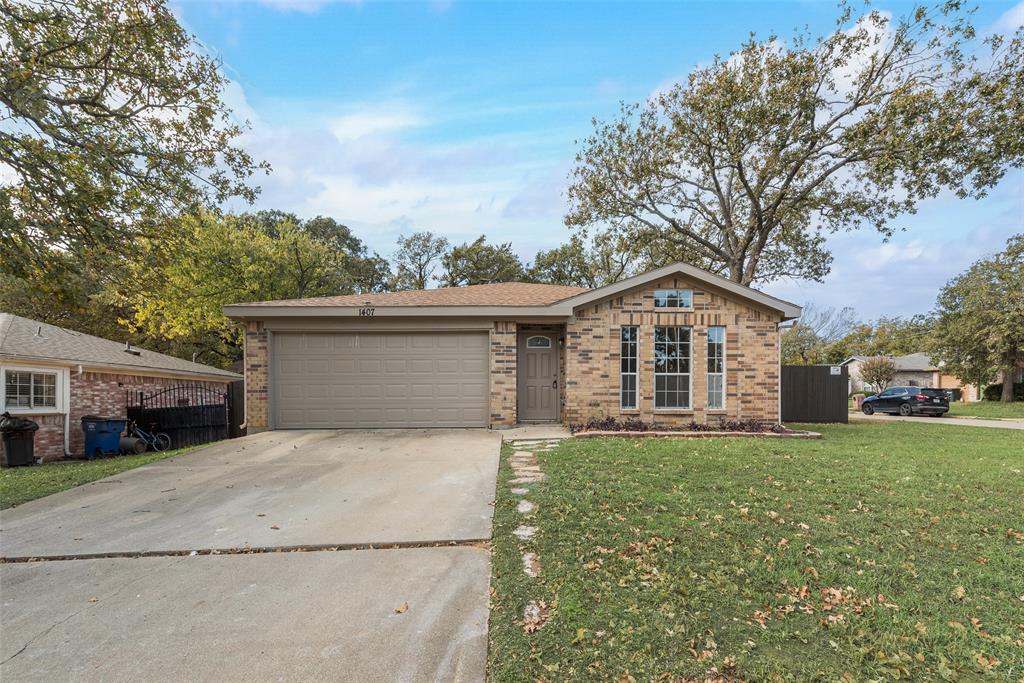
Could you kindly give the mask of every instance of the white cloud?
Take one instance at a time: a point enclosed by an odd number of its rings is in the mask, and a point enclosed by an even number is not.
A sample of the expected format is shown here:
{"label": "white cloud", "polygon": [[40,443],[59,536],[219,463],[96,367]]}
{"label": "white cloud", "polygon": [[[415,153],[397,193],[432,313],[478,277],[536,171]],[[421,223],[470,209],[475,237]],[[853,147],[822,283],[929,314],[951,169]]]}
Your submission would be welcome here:
{"label": "white cloud", "polygon": [[371,105],[339,117],[330,122],[330,129],[339,140],[351,140],[374,134],[401,130],[424,125],[424,120],[417,113],[407,110],[401,105]]}
{"label": "white cloud", "polygon": [[[324,7],[331,4],[332,0],[258,0],[260,4],[280,11],[289,12],[293,11],[308,14],[314,14],[320,11]],[[361,0],[346,0],[347,4],[361,4]]]}
{"label": "white cloud", "polygon": [[1024,2],[1020,2],[1002,14],[994,23],[991,31],[992,33],[1011,34],[1024,26]]}

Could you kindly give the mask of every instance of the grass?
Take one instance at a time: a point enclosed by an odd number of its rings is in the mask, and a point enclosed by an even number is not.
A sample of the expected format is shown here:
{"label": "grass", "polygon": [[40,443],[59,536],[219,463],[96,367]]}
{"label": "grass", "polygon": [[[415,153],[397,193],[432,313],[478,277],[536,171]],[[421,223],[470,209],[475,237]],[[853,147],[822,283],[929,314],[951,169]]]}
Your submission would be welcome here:
{"label": "grass", "polygon": [[160,453],[150,453],[112,457],[86,461],[67,462],[0,469],[0,509],[5,509],[64,490],[72,488],[154,462],[181,455],[196,448],[189,447]]}
{"label": "grass", "polygon": [[[712,670],[748,681],[867,680],[1019,680],[1024,673],[1024,458],[1019,431],[910,423],[815,426],[825,435],[821,441],[734,440],[572,440],[537,456],[549,479],[533,486],[528,498],[539,506],[526,523],[539,528],[533,540],[520,543],[510,532],[524,521],[509,490],[510,469],[503,457],[495,511],[489,668],[494,681],[631,680],[701,681]],[[549,609],[546,624],[531,634],[523,627],[522,610],[529,600],[543,600]],[[522,572],[522,552],[533,549],[541,555],[541,577],[532,580]]]}
{"label": "grass", "polygon": [[992,419],[1015,419],[1024,420],[1024,402],[1019,401],[1010,403],[1004,403],[997,401],[981,401],[977,402],[950,402],[949,416],[969,416]]}

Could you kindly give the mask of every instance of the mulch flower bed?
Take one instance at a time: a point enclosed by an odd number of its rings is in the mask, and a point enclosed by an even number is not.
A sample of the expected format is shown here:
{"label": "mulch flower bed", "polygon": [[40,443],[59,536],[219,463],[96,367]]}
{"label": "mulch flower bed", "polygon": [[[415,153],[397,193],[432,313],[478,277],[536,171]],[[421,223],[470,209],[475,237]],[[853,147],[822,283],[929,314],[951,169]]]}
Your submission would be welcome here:
{"label": "mulch flower bed", "polygon": [[580,438],[613,436],[630,438],[663,437],[690,438],[743,437],[792,438],[811,439],[822,438],[818,432],[790,430],[780,424],[764,422],[756,420],[723,420],[710,424],[691,421],[683,425],[666,425],[634,418],[619,420],[613,416],[599,419],[593,419],[581,424],[570,424],[569,428],[574,437]]}

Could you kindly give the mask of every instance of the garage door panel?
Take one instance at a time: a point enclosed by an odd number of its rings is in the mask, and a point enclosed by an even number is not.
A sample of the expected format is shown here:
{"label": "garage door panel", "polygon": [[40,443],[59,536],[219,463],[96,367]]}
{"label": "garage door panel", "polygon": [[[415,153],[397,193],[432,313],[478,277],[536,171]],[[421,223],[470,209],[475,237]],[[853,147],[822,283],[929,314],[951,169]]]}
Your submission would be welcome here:
{"label": "garage door panel", "polygon": [[466,358],[461,360],[461,368],[463,373],[475,374],[486,373],[487,369],[487,363],[486,359]]}
{"label": "garage door panel", "polygon": [[271,388],[276,428],[485,427],[488,414],[488,337],[486,333],[280,333],[274,335]]}

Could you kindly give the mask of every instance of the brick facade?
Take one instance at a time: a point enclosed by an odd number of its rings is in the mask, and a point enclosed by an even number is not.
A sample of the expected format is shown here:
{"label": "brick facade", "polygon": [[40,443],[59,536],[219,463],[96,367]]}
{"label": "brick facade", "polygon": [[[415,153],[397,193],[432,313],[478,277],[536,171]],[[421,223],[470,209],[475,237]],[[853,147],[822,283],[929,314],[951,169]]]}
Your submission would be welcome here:
{"label": "brick facade", "polygon": [[[553,332],[559,340],[559,380],[560,418],[563,423],[578,423],[595,416],[636,416],[666,424],[723,419],[753,419],[778,422],[779,356],[778,312],[731,299],[678,277],[664,281],[646,285],[578,310],[572,321],[564,324],[536,324],[496,319],[489,328],[490,360],[489,423],[496,428],[517,424],[518,336],[534,331]],[[692,326],[692,393],[690,410],[655,411],[653,391],[654,364],[653,353],[654,326]],[[250,431],[268,428],[268,337],[262,322],[248,321],[245,325],[246,418]],[[619,408],[620,325],[639,326],[639,409],[625,412]],[[719,325],[726,327],[725,364],[725,408],[712,411],[706,410],[707,327]],[[688,288],[693,290],[693,310],[670,311],[653,309],[654,289]]]}
{"label": "brick facade", "polygon": [[[79,376],[72,372],[70,379],[70,453],[72,457],[84,457],[84,434],[81,428],[81,417],[88,415],[107,417],[125,418],[129,392],[142,392],[148,395],[161,389],[186,383],[205,386],[224,393],[227,389],[227,382],[207,382],[181,378],[155,377],[95,372],[86,372]],[[194,403],[202,399],[195,397],[190,400]]]}
{"label": "brick facade", "polygon": [[[724,419],[753,419],[778,422],[779,353],[778,314],[754,308],[703,289],[699,284],[675,278],[644,286],[577,311],[575,319],[567,325],[566,338],[567,390],[563,422],[574,423],[606,416],[626,417],[634,416],[667,424]],[[691,375],[692,381],[691,410],[654,410],[654,364],[653,351],[655,326],[692,326]],[[638,406],[636,410],[621,410],[619,391],[620,328],[623,324],[639,327],[639,383]],[[710,411],[706,407],[707,329],[710,325],[726,327],[725,409]],[[693,290],[693,310],[654,309],[653,290],[687,288]]]}
{"label": "brick facade", "polygon": [[511,426],[517,423],[517,359],[518,355],[517,344],[517,324],[513,321],[496,321],[490,333],[490,425],[495,426]]}
{"label": "brick facade", "polygon": [[[179,378],[154,377],[98,372],[85,372],[80,375],[72,371],[69,376],[70,403],[68,407],[69,419],[69,457],[84,457],[84,434],[81,429],[81,417],[88,415],[105,417],[126,418],[128,391],[141,391],[149,394],[162,388],[188,383],[210,387],[222,392],[227,390],[227,382],[201,381]],[[34,454],[45,461],[64,459],[64,414],[35,415],[28,413],[18,413],[18,415],[32,419],[40,425],[40,429],[35,433]]]}
{"label": "brick facade", "polygon": [[268,335],[262,322],[246,322],[245,327],[244,372],[246,379],[246,423],[249,434],[265,430],[269,427],[268,376]]}

